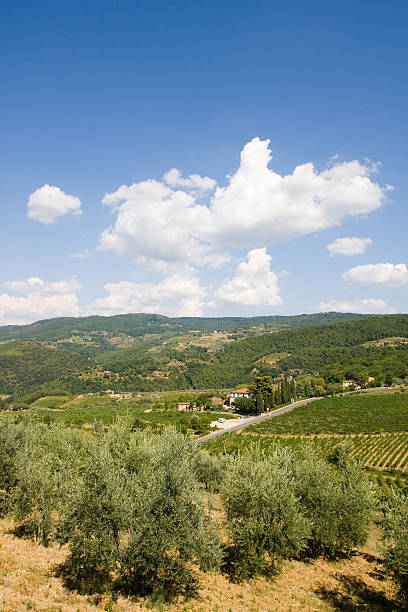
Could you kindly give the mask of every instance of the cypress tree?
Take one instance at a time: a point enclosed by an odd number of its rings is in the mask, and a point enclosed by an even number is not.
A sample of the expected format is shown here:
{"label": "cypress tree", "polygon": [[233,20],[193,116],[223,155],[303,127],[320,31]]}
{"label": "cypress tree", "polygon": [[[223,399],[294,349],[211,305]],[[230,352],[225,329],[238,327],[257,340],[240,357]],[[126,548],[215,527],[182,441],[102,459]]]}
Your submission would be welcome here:
{"label": "cypress tree", "polygon": [[261,414],[264,410],[264,403],[263,394],[260,392],[257,393],[256,402],[256,410],[258,414]]}

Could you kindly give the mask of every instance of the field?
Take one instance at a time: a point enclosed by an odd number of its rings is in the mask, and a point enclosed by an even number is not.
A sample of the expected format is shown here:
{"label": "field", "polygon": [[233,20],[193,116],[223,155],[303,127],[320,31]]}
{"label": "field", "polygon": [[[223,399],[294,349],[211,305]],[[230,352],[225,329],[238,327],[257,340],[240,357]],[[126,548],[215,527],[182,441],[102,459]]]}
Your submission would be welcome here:
{"label": "field", "polygon": [[66,403],[70,401],[71,396],[64,396],[60,395],[58,396],[52,396],[42,397],[31,405],[34,406],[38,409],[38,408],[43,409],[53,409],[57,408],[61,405]]}
{"label": "field", "polygon": [[249,427],[238,433],[234,433],[214,439],[205,445],[211,453],[241,453],[256,445],[266,452],[278,445],[299,451],[308,443],[326,455],[330,454],[339,443],[347,441],[351,448],[351,453],[367,471],[371,481],[384,493],[388,493],[391,487],[402,488],[408,484],[408,396],[400,393],[387,392],[382,394],[358,395],[320,400],[295,409],[291,412]]}
{"label": "field", "polygon": [[296,408],[291,412],[250,427],[247,431],[259,434],[346,434],[369,433],[396,432],[408,431],[408,394],[402,393],[365,394],[330,398],[321,400]]}
{"label": "field", "polygon": [[[179,412],[175,410],[166,410],[163,403],[152,403],[153,399],[165,401],[177,400],[177,396],[173,394],[162,394],[163,398],[149,393],[142,399],[119,399],[98,396],[88,397],[79,396],[72,399],[72,396],[48,396],[35,401],[30,408],[18,414],[26,415],[30,420],[48,422],[59,422],[66,425],[89,428],[97,421],[108,426],[120,417],[132,417],[135,427],[150,427],[157,429],[166,425],[173,425],[195,436],[203,435],[210,431],[210,423],[219,417],[219,412],[200,412],[196,411],[188,412]],[[227,419],[233,417],[233,415],[222,413],[223,417]],[[3,413],[3,416],[14,415],[17,413]]]}

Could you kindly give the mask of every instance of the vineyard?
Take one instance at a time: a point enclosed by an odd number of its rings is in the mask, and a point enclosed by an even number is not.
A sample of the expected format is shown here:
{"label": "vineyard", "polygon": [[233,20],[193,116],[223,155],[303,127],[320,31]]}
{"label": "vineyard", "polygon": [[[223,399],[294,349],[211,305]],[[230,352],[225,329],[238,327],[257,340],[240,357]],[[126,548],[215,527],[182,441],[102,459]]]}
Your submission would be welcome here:
{"label": "vineyard", "polygon": [[354,448],[351,454],[360,461],[364,465],[384,469],[396,469],[404,471],[408,470],[408,433],[391,433],[382,435],[359,435],[352,438]]}
{"label": "vineyard", "polygon": [[218,452],[235,453],[244,451],[255,444],[260,446],[266,452],[277,445],[289,447],[294,450],[300,449],[306,444],[311,444],[319,449],[324,454],[328,454],[340,443],[346,440],[350,442],[352,446],[351,455],[364,466],[380,469],[396,469],[402,471],[408,471],[408,433],[366,434],[331,436],[320,436],[316,435],[308,436],[278,436],[255,436],[244,432],[240,434],[230,434],[227,439],[217,438],[206,445],[211,452]]}
{"label": "vineyard", "polygon": [[249,427],[240,432],[213,440],[206,445],[209,452],[233,454],[243,453],[255,445],[267,453],[277,446],[287,447],[299,453],[305,445],[310,444],[326,456],[333,452],[335,447],[346,440],[350,444],[351,454],[367,471],[372,482],[385,493],[392,487],[401,488],[408,483],[408,395],[401,393],[384,394],[360,395],[324,399],[296,408],[291,412]]}
{"label": "vineyard", "polygon": [[259,434],[349,434],[368,433],[401,432],[408,431],[408,394],[404,392],[397,393],[378,393],[328,398],[298,407],[288,413],[252,426],[246,430]]}

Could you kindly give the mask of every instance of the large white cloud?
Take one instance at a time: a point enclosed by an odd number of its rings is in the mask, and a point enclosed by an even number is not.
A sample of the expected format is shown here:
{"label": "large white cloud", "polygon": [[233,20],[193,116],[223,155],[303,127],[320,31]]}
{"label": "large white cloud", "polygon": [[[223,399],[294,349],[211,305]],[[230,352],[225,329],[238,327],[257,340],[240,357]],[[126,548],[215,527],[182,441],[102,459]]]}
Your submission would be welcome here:
{"label": "large white cloud", "polygon": [[360,265],[352,268],[343,273],[343,279],[348,280],[363,284],[370,284],[381,285],[385,287],[399,287],[408,284],[408,270],[405,263],[396,264],[388,263],[379,263],[375,264]]}
{"label": "large white cloud", "polygon": [[271,158],[268,141],[255,138],[242,149],[239,169],[228,180],[227,186],[217,188],[206,206],[198,200],[195,190],[201,180],[201,195],[204,188],[213,186],[212,178],[192,176],[183,180],[179,171],[173,168],[165,176],[164,182],[150,180],[121,187],[116,191],[105,195],[103,203],[112,207],[116,217],[113,225],[102,233],[99,248],[112,250],[121,256],[145,261],[208,263],[221,263],[218,250],[241,247],[255,248],[259,245],[281,242],[319,230],[340,224],[346,215],[366,214],[380,207],[385,200],[387,188],[381,187],[370,178],[376,169],[375,165],[356,161],[339,163],[319,172],[311,162],[297,166],[291,174],[283,176],[268,168]]}
{"label": "large white cloud", "polygon": [[120,256],[149,261],[173,262],[192,261],[199,261],[208,254],[208,248],[200,242],[194,229],[202,226],[203,222],[207,222],[208,210],[204,205],[197,205],[192,195],[182,191],[175,191],[159,182],[151,180],[120,187],[116,192],[104,195],[103,203],[112,206],[117,213],[115,225],[102,233],[100,243],[101,249],[111,249]]}
{"label": "large white cloud", "polygon": [[[37,277],[32,277],[26,280],[6,281],[0,285],[8,291],[0,294],[0,325],[23,324],[42,319],[61,316],[80,316],[77,292],[81,286],[75,279],[68,281],[60,281],[49,283]],[[14,292],[21,295],[13,295]]]}
{"label": "large white cloud", "polygon": [[87,309],[89,314],[96,313],[106,316],[122,313],[134,313],[141,312],[162,314],[168,316],[202,316],[203,300],[207,292],[200,284],[198,278],[194,276],[190,270],[184,270],[183,272],[169,276],[158,283],[146,283],[126,281],[122,281],[115,283],[108,283],[104,287],[108,294],[106,297],[96,299]]}
{"label": "large white cloud", "polygon": [[343,238],[339,238],[328,244],[326,248],[329,250],[331,256],[338,254],[349,256],[357,255],[364,253],[366,249],[372,242],[372,238],[348,237]]}
{"label": "large white cloud", "polygon": [[261,305],[278,306],[282,304],[282,300],[279,294],[278,280],[278,276],[271,268],[271,256],[267,254],[266,248],[253,249],[248,253],[246,261],[242,261],[237,268],[236,275],[231,279],[226,279],[217,291],[217,297],[225,301],[237,304],[258,306]]}
{"label": "large white cloud", "polygon": [[46,184],[32,193],[29,197],[27,208],[27,214],[30,219],[46,224],[50,224],[55,223],[58,218],[69,213],[77,216],[82,214],[81,207],[81,203],[80,199],[74,196],[64,193],[60,188]]}
{"label": "large white cloud", "polygon": [[394,308],[389,306],[383,299],[366,298],[365,299],[355,300],[333,300],[326,302],[321,302],[317,307],[319,311],[328,312],[340,312],[366,314],[387,314],[396,312]]}
{"label": "large white cloud", "polygon": [[269,147],[269,140],[262,141],[258,138],[254,138],[242,150],[240,167],[231,178],[228,187],[218,188],[212,202],[213,223],[211,227],[211,234],[218,240],[236,241],[238,231],[240,240],[249,245],[272,242],[280,242],[318,230],[339,224],[346,215],[356,215],[370,212],[381,206],[385,196],[385,190],[371,180],[370,176],[375,170],[375,166],[354,161],[341,163],[319,172],[314,167],[313,163],[307,163],[297,166],[291,175],[282,176],[268,168],[271,158]]}

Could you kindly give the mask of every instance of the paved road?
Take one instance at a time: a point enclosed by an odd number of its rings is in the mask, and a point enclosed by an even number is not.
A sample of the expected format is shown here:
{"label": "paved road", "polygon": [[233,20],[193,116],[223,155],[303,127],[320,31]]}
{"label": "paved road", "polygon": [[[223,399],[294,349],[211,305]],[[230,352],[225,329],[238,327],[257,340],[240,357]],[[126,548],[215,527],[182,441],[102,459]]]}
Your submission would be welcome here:
{"label": "paved road", "polygon": [[238,424],[226,430],[218,430],[200,438],[195,441],[195,445],[206,442],[224,434],[239,430],[243,428],[263,421],[288,412],[299,406],[306,404],[313,401],[323,399],[322,397],[315,397],[294,402],[291,404],[284,406],[273,411],[256,416],[241,420]]}

